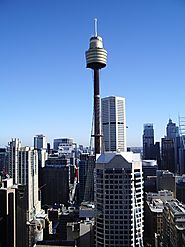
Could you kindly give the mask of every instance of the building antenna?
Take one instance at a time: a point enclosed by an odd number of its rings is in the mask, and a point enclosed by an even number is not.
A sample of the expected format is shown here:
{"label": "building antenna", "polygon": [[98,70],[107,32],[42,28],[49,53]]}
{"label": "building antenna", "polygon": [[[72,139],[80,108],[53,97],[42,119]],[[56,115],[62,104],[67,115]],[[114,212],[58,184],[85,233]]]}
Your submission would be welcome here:
{"label": "building antenna", "polygon": [[94,37],[97,37],[98,36],[97,33],[98,32],[97,27],[97,18],[95,18],[94,21]]}

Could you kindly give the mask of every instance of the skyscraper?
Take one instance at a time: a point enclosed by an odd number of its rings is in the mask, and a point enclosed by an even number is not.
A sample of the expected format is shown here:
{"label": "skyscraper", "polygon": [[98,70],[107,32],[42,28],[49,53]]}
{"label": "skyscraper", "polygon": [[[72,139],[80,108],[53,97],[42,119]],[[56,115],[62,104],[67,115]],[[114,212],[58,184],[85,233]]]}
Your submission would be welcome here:
{"label": "skyscraper", "polygon": [[170,118],[169,121],[167,125],[166,130],[167,138],[174,139],[178,136],[179,136],[179,132],[178,128],[175,123],[174,124]]}
{"label": "skyscraper", "polygon": [[34,148],[37,149],[47,149],[47,137],[41,134],[40,135],[36,135],[34,138]]}
{"label": "skyscraper", "polygon": [[83,201],[90,201],[88,202],[94,201],[94,177],[95,159],[94,155],[90,155],[86,153],[87,154],[82,154],[80,155],[79,168],[79,201],[80,203]]}
{"label": "skyscraper", "polygon": [[102,105],[102,109],[101,113],[102,117],[103,140],[104,146],[105,151],[116,151],[125,152],[127,148],[126,143],[126,127],[125,106],[125,98],[121,97],[111,96],[103,98],[102,99],[101,101]]}
{"label": "skyscraper", "polygon": [[169,170],[171,172],[176,173],[177,171],[175,163],[175,150],[174,143],[173,139],[172,139],[165,137],[161,139],[161,149],[162,165],[162,169],[165,170]]}
{"label": "skyscraper", "polygon": [[154,148],[154,133],[153,124],[151,123],[146,123],[148,124],[144,124],[143,139],[143,159],[148,160],[153,159],[155,158],[153,154]]}
{"label": "skyscraper", "polygon": [[3,171],[7,172],[7,152],[6,148],[0,148],[0,172]]}
{"label": "skyscraper", "polygon": [[174,150],[175,168],[175,172],[181,173],[180,172],[181,168],[180,170],[179,159],[179,152],[180,144],[179,133],[179,129],[176,125],[176,123],[173,123],[171,119],[170,118],[166,128],[166,132],[167,138],[173,141]]}
{"label": "skyscraper", "polygon": [[8,171],[9,175],[13,178],[13,182],[14,184],[18,184],[19,182],[19,170],[22,168],[19,165],[19,156],[18,158],[19,151],[21,147],[21,141],[19,139],[15,138],[14,140],[12,139],[10,143],[9,141],[8,152]]}
{"label": "skyscraper", "polygon": [[46,161],[46,163],[45,167],[43,167],[41,171],[42,183],[41,188],[42,186],[41,194],[42,192],[42,205],[54,205],[55,203],[59,204],[63,204],[67,206],[69,202],[69,177],[70,161],[69,159],[59,158],[51,158]]}
{"label": "skyscraper", "polygon": [[117,153],[105,153],[100,156],[96,162],[95,177],[95,193],[96,219],[96,226],[95,235],[96,247],[113,247],[117,246],[118,247],[143,246],[143,193],[142,170],[142,166],[140,156],[140,154],[134,154],[131,152]]}
{"label": "skyscraper", "polygon": [[10,178],[8,179],[4,179],[2,182],[2,186],[0,189],[0,230],[1,228],[0,235],[0,246],[15,247],[17,246],[22,247],[27,247],[28,245],[28,231],[26,223],[27,221],[26,217],[27,215],[27,199],[26,186],[22,185],[13,185],[13,180],[14,179]]}
{"label": "skyscraper", "polygon": [[21,143],[19,139],[12,139],[12,140],[9,144],[8,150],[9,162],[9,174],[13,179],[13,183],[16,184],[26,185],[27,187],[28,201],[27,206],[28,204],[28,220],[32,219],[36,213],[40,211],[40,203],[38,199],[38,155],[37,151],[30,147],[21,147]]}
{"label": "skyscraper", "polygon": [[161,149],[162,165],[162,169],[167,170],[169,170],[174,173],[179,173],[181,169],[180,170],[179,163],[179,146],[180,148],[179,130],[175,123],[174,124],[170,118],[166,128],[166,135],[165,137],[161,139]]}

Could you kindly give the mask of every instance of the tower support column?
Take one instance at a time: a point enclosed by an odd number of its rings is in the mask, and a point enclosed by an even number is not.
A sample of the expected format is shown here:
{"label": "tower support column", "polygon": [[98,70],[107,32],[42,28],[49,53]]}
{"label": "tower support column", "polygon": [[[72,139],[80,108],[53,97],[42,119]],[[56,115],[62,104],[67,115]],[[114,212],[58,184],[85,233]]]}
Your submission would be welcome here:
{"label": "tower support column", "polygon": [[100,154],[101,147],[100,144],[101,133],[100,132],[100,94],[99,77],[99,69],[94,69],[94,129],[95,143],[94,141],[95,149],[95,155],[98,154]]}

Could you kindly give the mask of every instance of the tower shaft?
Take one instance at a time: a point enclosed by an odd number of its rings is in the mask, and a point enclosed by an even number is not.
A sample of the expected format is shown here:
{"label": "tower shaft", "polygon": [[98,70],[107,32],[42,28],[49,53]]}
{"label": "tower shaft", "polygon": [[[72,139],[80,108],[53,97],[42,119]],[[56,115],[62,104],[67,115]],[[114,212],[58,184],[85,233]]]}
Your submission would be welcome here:
{"label": "tower shaft", "polygon": [[100,154],[100,148],[101,150],[100,144],[100,140],[101,136],[100,133],[100,94],[99,77],[99,69],[94,69],[94,127],[95,147],[95,154]]}

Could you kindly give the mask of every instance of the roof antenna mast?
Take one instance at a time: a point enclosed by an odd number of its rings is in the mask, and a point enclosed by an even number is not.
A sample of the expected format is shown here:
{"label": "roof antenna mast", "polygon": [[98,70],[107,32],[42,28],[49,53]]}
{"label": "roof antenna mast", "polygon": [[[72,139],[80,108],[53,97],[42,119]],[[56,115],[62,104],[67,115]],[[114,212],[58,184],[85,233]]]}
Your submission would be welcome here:
{"label": "roof antenna mast", "polygon": [[94,37],[95,37],[99,36],[97,34],[97,18],[95,18],[94,21]]}

